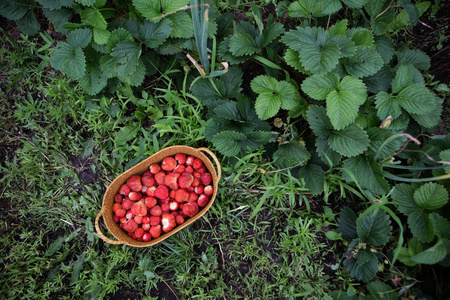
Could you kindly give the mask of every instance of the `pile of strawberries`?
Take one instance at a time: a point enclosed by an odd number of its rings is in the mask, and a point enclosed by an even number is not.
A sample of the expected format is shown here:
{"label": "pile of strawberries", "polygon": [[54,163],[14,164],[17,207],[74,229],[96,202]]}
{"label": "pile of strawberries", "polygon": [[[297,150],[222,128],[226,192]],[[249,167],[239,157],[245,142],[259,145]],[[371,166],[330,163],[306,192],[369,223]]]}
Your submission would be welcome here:
{"label": "pile of strawberries", "polygon": [[133,239],[146,242],[159,237],[163,233],[169,232],[179,225],[184,223],[187,218],[195,216],[201,208],[207,205],[213,192],[212,177],[200,159],[179,153],[174,156],[165,157],[161,164],[152,164],[142,176],[133,175],[120,187],[119,191],[115,196],[115,202],[113,206],[113,220],[118,223]]}

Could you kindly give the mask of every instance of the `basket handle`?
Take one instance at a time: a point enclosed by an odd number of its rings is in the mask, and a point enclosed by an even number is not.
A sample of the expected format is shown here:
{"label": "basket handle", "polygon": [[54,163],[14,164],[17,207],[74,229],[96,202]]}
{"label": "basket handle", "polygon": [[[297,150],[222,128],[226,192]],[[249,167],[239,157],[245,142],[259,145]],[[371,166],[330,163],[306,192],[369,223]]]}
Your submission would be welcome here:
{"label": "basket handle", "polygon": [[221,178],[221,167],[220,163],[218,159],[212,151],[207,148],[203,147],[201,147],[196,150],[207,152],[213,159],[216,165],[217,171],[217,182],[219,182]]}
{"label": "basket handle", "polygon": [[95,222],[95,228],[97,233],[101,239],[110,244],[116,245],[120,244],[124,244],[124,242],[112,240],[107,237],[102,233],[100,228],[99,225],[99,219],[103,214],[103,210],[102,208],[96,217]]}

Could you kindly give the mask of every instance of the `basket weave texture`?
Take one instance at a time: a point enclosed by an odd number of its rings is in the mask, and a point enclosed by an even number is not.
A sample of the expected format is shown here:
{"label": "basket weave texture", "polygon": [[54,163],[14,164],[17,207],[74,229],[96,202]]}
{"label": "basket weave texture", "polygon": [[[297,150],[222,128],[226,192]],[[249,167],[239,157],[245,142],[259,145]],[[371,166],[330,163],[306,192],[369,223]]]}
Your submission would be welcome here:
{"label": "basket weave texture", "polygon": [[[109,186],[105,192],[102,204],[102,208],[95,220],[95,228],[99,236],[108,243],[113,244],[124,244],[135,247],[146,247],[155,245],[191,224],[204,215],[212,205],[217,194],[218,185],[221,175],[221,166],[216,156],[208,148],[194,148],[186,146],[172,146],[161,150],[126,171],[117,177]],[[138,241],[130,237],[113,219],[112,207],[115,202],[114,197],[118,192],[122,184],[124,184],[131,175],[142,175],[145,171],[149,170],[149,166],[154,163],[160,164],[165,157],[172,156],[178,153],[183,153],[188,156],[191,155],[202,160],[207,170],[212,175],[212,183],[214,190],[209,202],[204,208],[200,210],[198,214],[193,217],[186,220],[183,224],[179,225],[169,232],[162,234],[159,238],[146,242]],[[102,215],[104,222],[108,230],[117,240],[110,239],[102,233],[99,224],[99,220]],[[208,157],[205,153],[209,154],[215,162],[216,168]]]}

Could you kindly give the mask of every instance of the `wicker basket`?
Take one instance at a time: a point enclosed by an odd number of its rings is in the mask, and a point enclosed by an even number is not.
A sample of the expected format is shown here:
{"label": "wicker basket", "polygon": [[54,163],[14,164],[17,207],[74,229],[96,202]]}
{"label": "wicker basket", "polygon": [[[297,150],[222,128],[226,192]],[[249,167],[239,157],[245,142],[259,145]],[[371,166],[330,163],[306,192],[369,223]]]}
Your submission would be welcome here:
{"label": "wicker basket", "polygon": [[[95,228],[99,236],[106,242],[112,244],[124,244],[135,247],[145,247],[152,246],[162,241],[191,224],[204,215],[212,205],[217,194],[218,185],[221,175],[221,166],[216,156],[208,148],[194,148],[186,146],[172,146],[159,151],[133,167],[129,169],[120,175],[110,184],[105,193],[103,198],[102,207],[95,220]],[[173,156],[178,153],[183,153],[187,155],[191,155],[202,160],[207,170],[212,175],[212,183],[214,191],[207,206],[200,210],[198,214],[193,217],[186,220],[183,224],[179,225],[169,232],[162,235],[158,238],[147,242],[142,242],[131,238],[113,219],[112,207],[114,203],[114,197],[118,192],[121,185],[125,183],[130,176],[135,175],[141,175],[148,170],[150,165],[154,163],[161,163],[164,158],[169,156]],[[118,240],[113,240],[105,236],[101,231],[99,224],[99,219],[102,215],[108,231]],[[215,162],[216,168],[205,154],[204,152],[210,155]]]}

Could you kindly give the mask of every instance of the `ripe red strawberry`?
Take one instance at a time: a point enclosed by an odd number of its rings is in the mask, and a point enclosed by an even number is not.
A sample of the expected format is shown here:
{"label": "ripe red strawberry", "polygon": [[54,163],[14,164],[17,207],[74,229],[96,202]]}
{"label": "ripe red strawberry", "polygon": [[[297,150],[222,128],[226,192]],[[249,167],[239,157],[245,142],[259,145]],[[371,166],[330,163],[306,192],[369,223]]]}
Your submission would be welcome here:
{"label": "ripe red strawberry", "polygon": [[203,164],[203,166],[197,169],[196,171],[200,173],[201,174],[207,173],[206,172],[206,168]]}
{"label": "ripe red strawberry", "polygon": [[126,185],[130,187],[131,190],[136,192],[140,192],[142,188],[141,177],[138,175],[133,175],[127,180]]}
{"label": "ripe red strawberry", "polygon": [[194,168],[193,170],[192,166],[187,166],[185,169],[185,173],[189,173],[192,174],[194,172]]}
{"label": "ripe red strawberry", "polygon": [[179,153],[175,155],[175,159],[178,163],[180,165],[184,165],[186,161],[187,156],[186,155],[186,154]]}
{"label": "ripe red strawberry", "polygon": [[129,198],[125,198],[122,203],[122,207],[126,210],[132,209],[131,208],[133,204],[133,203]]}
{"label": "ripe red strawberry", "polygon": [[143,223],[143,216],[138,216],[137,214],[134,218],[135,222],[140,225],[141,224]]}
{"label": "ripe red strawberry", "polygon": [[212,186],[213,185],[207,185],[209,186],[205,186],[204,190],[204,194],[208,195],[209,196],[213,194],[214,190]]}
{"label": "ripe red strawberry", "polygon": [[148,208],[150,209],[151,208],[157,204],[157,199],[153,197],[146,197],[145,200],[144,200],[147,207]]}
{"label": "ripe red strawberry", "polygon": [[123,195],[119,194],[116,194],[115,197],[115,202],[117,203],[121,203],[123,200]]}
{"label": "ripe red strawberry", "polygon": [[122,224],[122,228],[126,231],[130,233],[132,233],[138,228],[138,224],[133,220],[135,219],[129,219],[129,220],[125,222]]}
{"label": "ripe red strawberry", "polygon": [[198,185],[200,186],[196,186],[194,189],[194,192],[198,194],[202,194],[204,190],[204,186],[202,185]]}
{"label": "ripe red strawberry", "polygon": [[132,201],[136,201],[140,200],[143,196],[140,192],[137,192],[133,191],[128,194],[128,198]]}
{"label": "ripe red strawberry", "polygon": [[193,156],[188,156],[186,159],[185,165],[188,166],[192,166],[195,159],[195,157]]}
{"label": "ripe red strawberry", "polygon": [[175,200],[178,202],[185,202],[189,200],[189,195],[190,195],[188,191],[180,188],[181,189],[176,190],[175,195]]}
{"label": "ripe red strawberry", "polygon": [[149,223],[143,223],[141,228],[145,231],[149,231],[151,226]]}
{"label": "ripe red strawberry", "polygon": [[121,218],[122,217],[120,217],[116,215],[113,216],[113,221],[117,223],[119,223]]}
{"label": "ripe red strawberry", "polygon": [[151,234],[147,232],[143,234],[142,240],[143,242],[147,242],[151,240]]}
{"label": "ripe red strawberry", "polygon": [[177,224],[179,225],[184,223],[185,221],[184,217],[180,215],[177,215],[175,218]]}
{"label": "ripe red strawberry", "polygon": [[197,203],[198,202],[189,202],[185,204],[184,205],[182,211],[183,214],[188,216],[191,217],[195,216],[199,211],[199,207]]}
{"label": "ripe red strawberry", "polygon": [[185,172],[186,167],[183,165],[177,165],[173,171],[173,172],[182,174],[183,173]]}
{"label": "ripe red strawberry", "polygon": [[160,237],[160,236],[162,232],[161,225],[155,225],[157,226],[152,226],[150,229],[149,233],[151,234],[152,238],[156,239],[156,238]]}
{"label": "ripe red strawberry", "polygon": [[152,164],[151,166],[150,164],[149,170],[151,174],[155,174],[159,172],[160,172],[161,168],[159,164]]}
{"label": "ripe red strawberry", "polygon": [[142,184],[145,186],[149,187],[154,185],[155,183],[155,179],[151,175],[149,176],[143,176],[141,179]]}
{"label": "ripe red strawberry", "polygon": [[140,237],[141,239],[144,234],[144,230],[141,228],[137,228],[134,232],[134,233],[136,237],[137,238],[139,239]]}
{"label": "ripe red strawberry", "polygon": [[179,209],[179,202],[175,201],[171,201],[170,203],[169,201],[169,208],[171,211],[175,211]]}
{"label": "ripe red strawberry", "polygon": [[172,172],[172,173],[167,174],[164,179],[164,184],[170,188],[170,189],[174,190],[178,189],[178,178],[182,175],[179,173]]}
{"label": "ripe red strawberry", "polygon": [[149,186],[146,192],[147,195],[151,197],[154,197],[154,193],[156,189],[156,186],[151,186],[150,188]]}
{"label": "ripe red strawberry", "polygon": [[199,178],[194,178],[193,183],[192,181],[192,186],[195,187],[199,186],[201,183],[201,179]]}
{"label": "ripe red strawberry", "polygon": [[168,187],[164,185],[160,185],[155,191],[154,193],[156,198],[163,199],[167,198],[169,195],[169,191]]}
{"label": "ripe red strawberry", "polygon": [[154,215],[150,216],[150,223],[148,223],[152,226],[155,226],[160,224],[161,222],[161,217],[157,216],[152,216]]}
{"label": "ripe red strawberry", "polygon": [[126,210],[122,208],[120,208],[115,211],[115,216],[119,217],[120,218],[125,216],[126,214]]}
{"label": "ripe red strawberry", "polygon": [[158,217],[162,215],[162,210],[160,206],[158,205],[153,206],[150,210],[150,214],[151,216],[155,216]]}
{"label": "ripe red strawberry", "polygon": [[125,216],[127,219],[133,219],[135,215],[130,211],[128,211]]}
{"label": "ripe red strawberry", "polygon": [[148,216],[144,216],[142,220],[142,223],[145,224],[149,224],[150,222],[150,217]]}
{"label": "ripe red strawberry", "polygon": [[162,165],[161,163],[161,168],[166,171],[173,171],[177,164],[177,161],[172,157],[165,157],[163,160]]}
{"label": "ripe red strawberry", "polygon": [[119,203],[114,203],[112,209],[114,213],[117,209],[123,208],[121,207],[123,206]]}
{"label": "ripe red strawberry", "polygon": [[195,193],[195,192],[191,192],[190,191],[189,196],[188,202],[197,201],[198,199],[198,194]]}
{"label": "ripe red strawberry", "polygon": [[212,178],[211,174],[207,173],[203,173],[200,177],[200,179],[203,185],[206,186],[210,184],[211,184],[212,180]]}
{"label": "ripe red strawberry", "polygon": [[131,212],[136,215],[139,216],[145,216],[147,213],[147,207],[144,203],[139,201],[139,202],[134,203],[132,207],[131,208]]}
{"label": "ripe red strawberry", "polygon": [[193,174],[194,178],[199,178],[200,180],[201,174],[201,173],[197,171],[193,171],[195,172]]}
{"label": "ripe red strawberry", "polygon": [[203,167],[203,163],[202,160],[201,160],[197,158],[196,157],[193,161],[192,166],[195,169],[193,170],[201,169],[199,168]]}
{"label": "ripe red strawberry", "polygon": [[162,230],[167,233],[168,232],[175,228],[176,224],[176,222],[175,218],[172,214],[168,213],[162,215],[161,222],[162,226]]}
{"label": "ripe red strawberry", "polygon": [[126,196],[128,196],[128,195],[131,191],[130,187],[128,185],[124,184],[120,187],[119,192],[119,194]]}
{"label": "ripe red strawberry", "polygon": [[168,212],[170,211],[170,207],[168,203],[165,203],[161,205],[161,208],[163,212],[163,214]]}
{"label": "ripe red strawberry", "polygon": [[185,189],[191,186],[194,180],[194,176],[192,174],[188,173],[183,173],[178,179],[178,184],[179,188]]}
{"label": "ripe red strawberry", "polygon": [[163,171],[156,173],[154,177],[155,180],[157,184],[162,185],[160,184],[164,184],[164,180],[166,175]]}
{"label": "ripe red strawberry", "polygon": [[209,197],[207,195],[203,194],[201,194],[198,198],[197,202],[199,207],[204,207],[208,204],[209,200]]}

